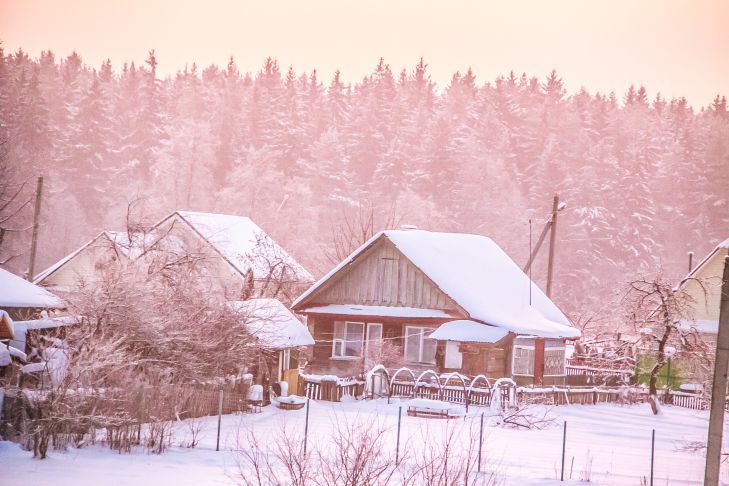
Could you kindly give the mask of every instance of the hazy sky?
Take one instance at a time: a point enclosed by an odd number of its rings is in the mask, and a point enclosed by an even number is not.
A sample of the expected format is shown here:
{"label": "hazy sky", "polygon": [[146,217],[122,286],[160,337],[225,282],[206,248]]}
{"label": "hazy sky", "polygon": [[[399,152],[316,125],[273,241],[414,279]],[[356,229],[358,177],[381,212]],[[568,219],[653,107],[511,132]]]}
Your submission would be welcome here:
{"label": "hazy sky", "polygon": [[381,55],[398,71],[403,67],[410,68],[424,55],[433,79],[443,87],[454,72],[472,67],[480,83],[513,70],[542,77],[555,67],[573,92],[584,86],[593,91],[622,93],[630,83],[645,84],[652,97],[658,90],[668,97],[685,95],[693,105],[707,105],[716,93],[729,94],[729,0],[682,1],[662,0],[629,1],[617,0],[514,1],[340,0],[199,1],[15,0],[0,0],[0,38],[8,52],[21,47],[35,57],[46,48],[63,57],[76,49],[89,65],[97,66],[107,57],[118,67],[125,61],[143,61],[149,49],[156,49],[162,74],[171,74],[194,61],[203,66],[215,63],[223,66],[232,54],[242,71],[257,71],[266,56],[276,57],[285,70],[291,63],[298,71],[316,68],[327,83],[333,71],[340,68],[346,80],[354,81],[371,71]]}

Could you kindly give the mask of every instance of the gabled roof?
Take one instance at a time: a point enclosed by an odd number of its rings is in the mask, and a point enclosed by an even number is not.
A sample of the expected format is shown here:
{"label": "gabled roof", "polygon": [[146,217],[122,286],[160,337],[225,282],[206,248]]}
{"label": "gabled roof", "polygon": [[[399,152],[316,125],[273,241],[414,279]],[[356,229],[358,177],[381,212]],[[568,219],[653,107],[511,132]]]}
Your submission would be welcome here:
{"label": "gabled roof", "polygon": [[227,303],[231,308],[245,318],[246,325],[250,333],[265,347],[276,349],[282,349],[294,347],[313,345],[314,340],[306,326],[288,309],[278,299],[263,298],[244,301],[234,301]]}
{"label": "gabled roof", "polygon": [[722,250],[729,250],[729,238],[720,243],[700,262],[682,279],[678,286],[679,287],[681,286],[688,280],[695,277],[703,268],[708,262],[710,262],[715,255]]}
{"label": "gabled roof", "polygon": [[56,296],[46,290],[11,273],[5,270],[0,268],[0,308],[63,308],[66,306],[64,302]]}
{"label": "gabled roof", "polygon": [[575,338],[581,335],[580,331],[573,327],[565,315],[528,277],[497,244],[487,237],[471,234],[432,232],[421,230],[389,230],[378,233],[327,274],[297,299],[292,306],[295,310],[305,310],[310,300],[312,306],[324,304],[315,302],[315,292],[327,285],[334,276],[345,269],[380,239],[387,239],[443,292],[467,313],[470,319],[502,328],[519,335],[530,335],[555,338]]}
{"label": "gabled roof", "polygon": [[105,230],[100,233],[76,250],[67,255],[60,260],[36,275],[33,280],[34,284],[39,284],[66,264],[82,252],[100,240],[107,240],[110,247],[114,248],[118,252],[130,259],[138,257],[144,249],[153,243],[154,236],[151,234],[132,234],[131,239],[128,233],[123,231],[115,231]]}
{"label": "gabled roof", "polygon": [[36,276],[33,282],[40,283],[61,268],[84,250],[102,238],[108,240],[113,248],[130,260],[136,259],[147,249],[158,241],[163,242],[167,249],[178,250],[184,243],[173,235],[160,233],[156,230],[166,223],[174,220],[179,221],[205,242],[243,277],[249,269],[253,272],[254,279],[268,278],[271,264],[283,263],[292,274],[283,276],[292,281],[310,282],[314,280],[313,276],[305,269],[268,235],[249,218],[241,216],[185,211],[175,211],[156,224],[147,233],[129,233],[122,231],[103,231],[80,248],[65,257]]}
{"label": "gabled roof", "polygon": [[[313,276],[294,259],[266,233],[248,217],[231,215],[185,211],[177,211],[157,225],[158,226],[176,215],[180,218],[205,240],[239,272],[243,275],[250,269],[253,273],[254,278],[266,278],[269,274],[271,263],[284,262],[288,269],[294,272],[290,279],[306,282],[314,281]],[[256,249],[258,244],[265,247]],[[256,255],[256,251],[262,252]]]}

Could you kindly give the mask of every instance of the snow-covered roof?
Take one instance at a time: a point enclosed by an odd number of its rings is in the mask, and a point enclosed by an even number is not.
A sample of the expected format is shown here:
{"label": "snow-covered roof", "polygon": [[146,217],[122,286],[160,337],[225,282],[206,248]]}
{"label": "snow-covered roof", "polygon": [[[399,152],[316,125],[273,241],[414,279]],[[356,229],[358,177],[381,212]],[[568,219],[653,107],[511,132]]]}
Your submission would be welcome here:
{"label": "snow-covered roof", "polygon": [[477,343],[495,343],[507,336],[510,332],[505,329],[469,320],[455,320],[443,324],[429,335],[429,338],[441,341],[473,342]]}
{"label": "snow-covered roof", "polygon": [[256,337],[263,346],[276,349],[313,345],[314,340],[306,326],[282,303],[276,299],[261,298],[244,301],[235,301],[227,303],[233,310],[245,317],[247,326],[251,334]]}
{"label": "snow-covered roof", "polygon": [[128,232],[124,231],[116,231],[104,230],[79,248],[64,257],[35,276],[32,282],[39,284],[66,264],[83,251],[102,238],[107,240],[109,245],[114,248],[130,260],[137,258],[148,248],[154,244],[155,240],[158,236],[152,233],[132,233],[131,238]]}
{"label": "snow-covered roof", "polygon": [[65,307],[65,303],[59,298],[46,290],[32,283],[25,280],[20,277],[0,268],[0,308],[61,308]]}
{"label": "snow-covered roof", "polygon": [[40,283],[67,263],[88,247],[101,238],[107,239],[115,249],[131,260],[138,258],[145,250],[157,244],[164,249],[172,251],[182,251],[184,244],[179,238],[171,234],[162,234],[156,229],[176,216],[205,241],[237,271],[243,276],[251,268],[255,280],[268,278],[273,265],[275,273],[282,262],[291,274],[283,275],[285,279],[293,281],[310,282],[314,280],[313,276],[294,259],[266,233],[249,218],[243,216],[185,211],[176,211],[163,219],[147,232],[130,234],[125,231],[103,231],[80,248],[65,257],[37,275],[33,282]]}
{"label": "snow-covered roof", "polygon": [[314,281],[313,276],[295,260],[265,232],[248,217],[232,215],[186,211],[175,211],[180,218],[188,224],[220,254],[243,275],[251,268],[254,278],[265,278],[269,276],[271,265],[280,261],[286,264],[289,271],[293,271],[293,275],[288,276],[291,280],[308,281]]}
{"label": "snow-covered roof", "polygon": [[306,309],[306,313],[321,314],[334,314],[364,316],[397,317],[424,318],[443,318],[456,317],[443,310],[435,309],[407,307],[379,306],[363,305],[329,304],[329,305],[310,307]]}
{"label": "snow-covered roof", "polygon": [[729,238],[718,244],[701,262],[699,262],[696,266],[692,268],[690,272],[682,279],[677,288],[681,287],[685,282],[696,275],[714,256],[718,252],[723,249],[729,250]]}
{"label": "snow-covered roof", "polygon": [[311,287],[294,302],[293,307],[298,309],[303,302],[334,275],[351,263],[368,248],[381,238],[386,238],[439,288],[463,309],[471,319],[503,328],[520,335],[533,335],[549,338],[578,338],[581,334],[553,302],[529,278],[496,243],[487,237],[473,234],[435,232],[413,229],[403,230],[391,230],[379,232]]}
{"label": "snow-covered roof", "polygon": [[10,341],[10,345],[20,350],[26,349],[27,333],[29,330],[52,329],[72,325],[78,323],[78,318],[73,316],[58,316],[60,317],[47,318],[25,321],[14,321],[13,326],[14,338]]}

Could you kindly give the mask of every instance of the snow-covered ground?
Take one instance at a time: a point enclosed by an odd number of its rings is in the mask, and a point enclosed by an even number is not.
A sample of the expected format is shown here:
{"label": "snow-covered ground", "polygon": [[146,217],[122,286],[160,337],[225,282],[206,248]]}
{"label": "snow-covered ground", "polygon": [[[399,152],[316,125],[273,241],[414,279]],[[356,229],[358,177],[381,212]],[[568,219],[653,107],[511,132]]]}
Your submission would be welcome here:
{"label": "snow-covered ground", "polygon": [[[577,483],[590,470],[589,477],[594,484],[638,484],[650,471],[651,430],[656,429],[655,484],[700,484],[703,476],[703,455],[679,450],[687,441],[705,441],[708,424],[708,413],[667,406],[663,410],[663,415],[653,416],[647,405],[623,406],[604,404],[595,406],[561,406],[550,409],[556,423],[544,430],[520,430],[497,427],[486,418],[483,464],[505,484],[557,484],[561,458],[562,423],[567,420],[566,477]],[[162,455],[149,454],[142,450],[129,454],[117,454],[102,446],[93,446],[61,452],[53,451],[47,460],[33,460],[29,452],[23,451],[14,443],[0,441],[0,484],[72,485],[174,484],[178,485],[233,484],[238,470],[237,453],[233,451],[246,431],[253,432],[265,447],[271,446],[284,434],[303,435],[305,410],[285,411],[269,406],[259,414],[223,416],[220,453],[215,451],[217,417],[204,418],[201,442],[195,449],[175,446]],[[308,450],[325,446],[336,424],[356,425],[367,429],[382,428],[382,452],[394,458],[398,404],[375,401],[336,403],[311,401]],[[465,447],[470,433],[478,433],[480,414],[484,409],[472,408],[467,417],[450,420],[408,417],[403,406],[401,445],[401,455],[413,454],[426,443],[436,444],[449,432],[455,432],[457,442]],[[177,427],[174,444],[187,443],[189,428],[182,422]],[[724,484],[729,484],[729,472],[722,473]]]}

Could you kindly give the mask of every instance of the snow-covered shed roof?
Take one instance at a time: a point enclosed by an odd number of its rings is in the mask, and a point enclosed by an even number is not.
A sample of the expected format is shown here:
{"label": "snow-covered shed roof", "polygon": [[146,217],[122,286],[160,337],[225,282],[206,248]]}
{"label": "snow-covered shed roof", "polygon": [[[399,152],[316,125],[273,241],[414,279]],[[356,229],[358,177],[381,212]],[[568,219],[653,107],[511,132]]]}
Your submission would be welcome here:
{"label": "snow-covered shed roof", "polygon": [[60,316],[56,317],[24,321],[13,321],[14,338],[9,342],[11,346],[19,350],[23,350],[26,348],[27,334],[28,331],[44,329],[54,329],[78,323],[78,318],[73,316]]}
{"label": "snow-covered shed roof", "polygon": [[0,308],[64,308],[66,305],[61,299],[42,288],[32,283],[25,280],[20,277],[0,268]]}
{"label": "snow-covered shed roof", "polygon": [[306,326],[282,303],[278,299],[262,298],[243,301],[234,301],[227,303],[231,308],[245,318],[249,332],[265,347],[276,349],[313,345],[314,340]]}
{"label": "snow-covered shed roof", "polygon": [[455,320],[443,324],[429,335],[429,338],[441,341],[452,341],[482,343],[495,343],[507,336],[510,332],[503,328],[493,326],[469,320]]}
{"label": "snow-covered shed roof", "polygon": [[293,302],[293,309],[304,310],[307,299],[335,275],[350,264],[381,238],[386,238],[442,291],[464,310],[470,319],[502,328],[519,335],[531,335],[549,338],[576,338],[581,335],[580,331],[573,327],[565,315],[529,278],[497,244],[487,237],[473,234],[434,232],[414,229],[380,231]]}

